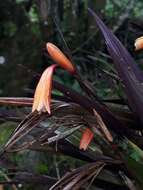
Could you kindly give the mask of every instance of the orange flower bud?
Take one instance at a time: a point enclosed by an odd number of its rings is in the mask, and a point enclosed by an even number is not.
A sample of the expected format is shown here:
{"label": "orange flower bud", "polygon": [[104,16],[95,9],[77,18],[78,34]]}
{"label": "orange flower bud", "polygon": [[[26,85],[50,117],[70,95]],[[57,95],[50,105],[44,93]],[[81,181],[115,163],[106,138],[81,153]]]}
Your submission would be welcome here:
{"label": "orange flower bud", "polygon": [[86,150],[88,146],[92,140],[94,136],[93,132],[88,128],[86,128],[82,135],[82,137],[80,141],[80,149]]}
{"label": "orange flower bud", "polygon": [[138,50],[143,49],[143,36],[141,37],[140,37],[135,40],[135,45],[134,43],[135,47],[135,50]]}
{"label": "orange flower bud", "polygon": [[49,114],[51,113],[50,106],[51,98],[52,84],[52,80],[53,72],[55,68],[57,65],[55,64],[50,66],[49,66],[43,73],[39,81],[35,91],[33,103],[32,112],[36,111],[34,110],[45,112],[46,110]]}
{"label": "orange flower bud", "polygon": [[56,63],[69,72],[73,74],[75,73],[75,68],[69,59],[64,55],[60,49],[53,44],[48,42],[46,45],[47,49],[48,52],[51,57]]}

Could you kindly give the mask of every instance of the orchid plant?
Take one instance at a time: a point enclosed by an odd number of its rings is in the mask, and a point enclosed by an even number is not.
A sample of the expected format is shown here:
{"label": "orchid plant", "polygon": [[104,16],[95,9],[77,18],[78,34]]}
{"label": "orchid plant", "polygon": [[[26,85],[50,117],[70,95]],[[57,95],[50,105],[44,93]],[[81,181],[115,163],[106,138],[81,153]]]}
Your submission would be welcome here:
{"label": "orchid plant", "polygon": [[[143,149],[142,127],[143,119],[142,115],[143,111],[143,74],[134,60],[126,49],[122,44],[97,15],[89,8],[89,13],[93,16],[100,30],[104,37],[108,51],[113,61],[118,73],[120,81],[127,97],[126,104],[120,105],[125,112],[119,113],[114,113],[114,110],[107,104],[98,97],[96,93],[87,82],[83,80],[75,64],[55,45],[50,42],[46,43],[46,49],[54,64],[45,69],[41,76],[36,88],[33,99],[27,98],[23,99],[13,98],[1,98],[0,103],[2,104],[23,105],[32,106],[32,111],[25,117],[14,131],[8,141],[3,147],[1,156],[5,155],[5,153],[16,151],[21,151],[26,149],[43,150],[49,151],[49,147],[56,152],[60,153],[89,162],[89,163],[82,166],[68,173],[62,178],[53,183],[50,190],[56,190],[60,189],[73,190],[80,189],[82,185],[86,185],[88,189],[93,182],[104,169],[116,174],[122,181],[122,183],[113,183],[114,189],[119,188],[134,190],[137,189],[143,189],[143,166],[142,162],[143,158]],[[59,68],[62,68],[75,78],[79,83],[85,95],[83,95],[74,90],[63,85],[53,79],[54,70]],[[61,123],[56,122],[50,127],[40,127],[41,123],[46,120],[50,120],[55,114]],[[58,90],[63,93],[62,100],[52,100],[52,90],[54,89]],[[74,134],[81,133],[80,144],[78,147],[69,138]],[[142,49],[143,45],[143,40],[142,37],[136,40],[135,44],[136,50]],[[60,124],[67,127],[60,133],[56,131],[60,128]],[[97,150],[100,145],[102,151],[99,153]],[[65,120],[60,116],[63,115],[68,118]],[[34,130],[38,131],[35,136]],[[93,149],[92,148],[91,144],[95,145]],[[26,137],[31,134],[30,138]],[[24,138],[24,142],[20,141]],[[116,171],[112,171],[114,167]]]}
{"label": "orchid plant", "polygon": [[[47,50],[48,52],[51,57],[57,64],[52,65],[47,68],[43,73],[40,79],[35,92],[33,106],[32,111],[38,110],[36,111],[40,112],[44,111],[43,112],[47,111],[50,115],[51,113],[50,105],[51,101],[52,81],[52,78],[54,70],[57,66],[59,66],[66,70],[71,74],[73,75],[77,74],[76,69],[67,57],[62,53],[60,49],[53,44],[52,43],[48,43],[46,44]],[[86,149],[93,138],[94,134],[93,133],[90,129],[87,128],[83,134],[80,144],[80,149],[82,149],[86,150]]]}

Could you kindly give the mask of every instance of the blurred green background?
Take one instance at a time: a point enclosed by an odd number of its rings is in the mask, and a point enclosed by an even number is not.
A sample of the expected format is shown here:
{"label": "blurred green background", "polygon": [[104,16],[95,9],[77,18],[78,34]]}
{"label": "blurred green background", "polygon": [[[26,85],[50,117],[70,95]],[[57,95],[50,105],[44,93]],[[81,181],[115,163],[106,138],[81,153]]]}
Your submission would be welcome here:
{"label": "blurred green background", "polygon": [[[46,42],[50,41],[54,43],[66,53],[67,53],[65,46],[60,34],[59,29],[60,29],[69,48],[75,64],[77,65],[81,73],[87,79],[96,87],[97,91],[100,96],[113,95],[110,91],[109,86],[102,81],[102,78],[105,79],[104,73],[100,71],[105,69],[110,72],[112,68],[109,64],[107,65],[108,58],[104,43],[101,36],[98,31],[93,20],[87,11],[87,7],[90,7],[100,15],[110,28],[114,31],[124,44],[130,50],[134,50],[134,40],[143,33],[140,29],[143,28],[143,4],[142,0],[124,0],[120,1],[112,0],[50,0],[6,0],[0,2],[0,96],[32,96],[30,89],[34,89],[37,82],[37,73],[41,73],[46,67],[52,63],[47,54],[45,47]],[[55,78],[68,85],[72,85],[74,89],[78,89],[77,83],[65,72],[59,70]],[[140,62],[141,60],[141,56],[139,52],[136,56]],[[135,24],[140,26],[134,26]]]}

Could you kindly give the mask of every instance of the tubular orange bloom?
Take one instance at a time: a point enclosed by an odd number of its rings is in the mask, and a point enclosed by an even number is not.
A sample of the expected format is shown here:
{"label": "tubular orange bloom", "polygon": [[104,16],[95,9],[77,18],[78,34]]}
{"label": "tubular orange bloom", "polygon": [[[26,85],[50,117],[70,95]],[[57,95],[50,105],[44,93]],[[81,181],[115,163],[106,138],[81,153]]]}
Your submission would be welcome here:
{"label": "tubular orange bloom", "polygon": [[52,84],[52,78],[54,70],[57,65],[55,64],[50,66],[43,72],[43,73],[39,81],[35,91],[33,104],[32,111],[33,113],[35,110],[45,112],[47,111],[50,115],[51,112],[50,107],[51,98]]}
{"label": "tubular orange bloom", "polygon": [[141,37],[140,37],[135,40],[135,45],[134,43],[135,47],[135,50],[138,50],[143,49],[143,36]]}
{"label": "tubular orange bloom", "polygon": [[82,137],[80,141],[80,149],[86,150],[88,146],[92,140],[94,136],[93,132],[88,128],[86,128],[82,135]]}
{"label": "tubular orange bloom", "polygon": [[58,47],[53,44],[49,42],[46,44],[46,46],[47,50],[52,59],[59,65],[63,68],[69,72],[73,74],[75,73],[75,68],[71,62],[62,52]]}

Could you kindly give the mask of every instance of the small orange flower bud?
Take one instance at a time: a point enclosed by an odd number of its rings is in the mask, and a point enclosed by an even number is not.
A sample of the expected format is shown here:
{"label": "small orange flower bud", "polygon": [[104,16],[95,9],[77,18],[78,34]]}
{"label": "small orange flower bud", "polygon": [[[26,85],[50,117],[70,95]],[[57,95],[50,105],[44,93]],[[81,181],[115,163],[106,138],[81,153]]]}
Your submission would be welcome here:
{"label": "small orange flower bud", "polygon": [[68,58],[64,55],[60,49],[53,44],[48,42],[46,45],[47,49],[48,52],[51,57],[56,63],[69,72],[73,74],[75,73],[75,68]]}
{"label": "small orange flower bud", "polygon": [[135,40],[135,45],[134,43],[135,47],[135,50],[138,50],[143,49],[143,36],[141,37],[140,37]]}
{"label": "small orange flower bud", "polygon": [[82,137],[80,141],[80,149],[86,150],[88,146],[92,140],[94,136],[93,132],[88,128],[86,128],[82,135]]}
{"label": "small orange flower bud", "polygon": [[55,64],[50,66],[49,66],[43,73],[39,81],[35,91],[33,103],[32,112],[36,111],[34,110],[45,112],[46,110],[49,114],[51,113],[50,106],[51,98],[52,84],[52,80],[53,72],[55,68],[57,65]]}

